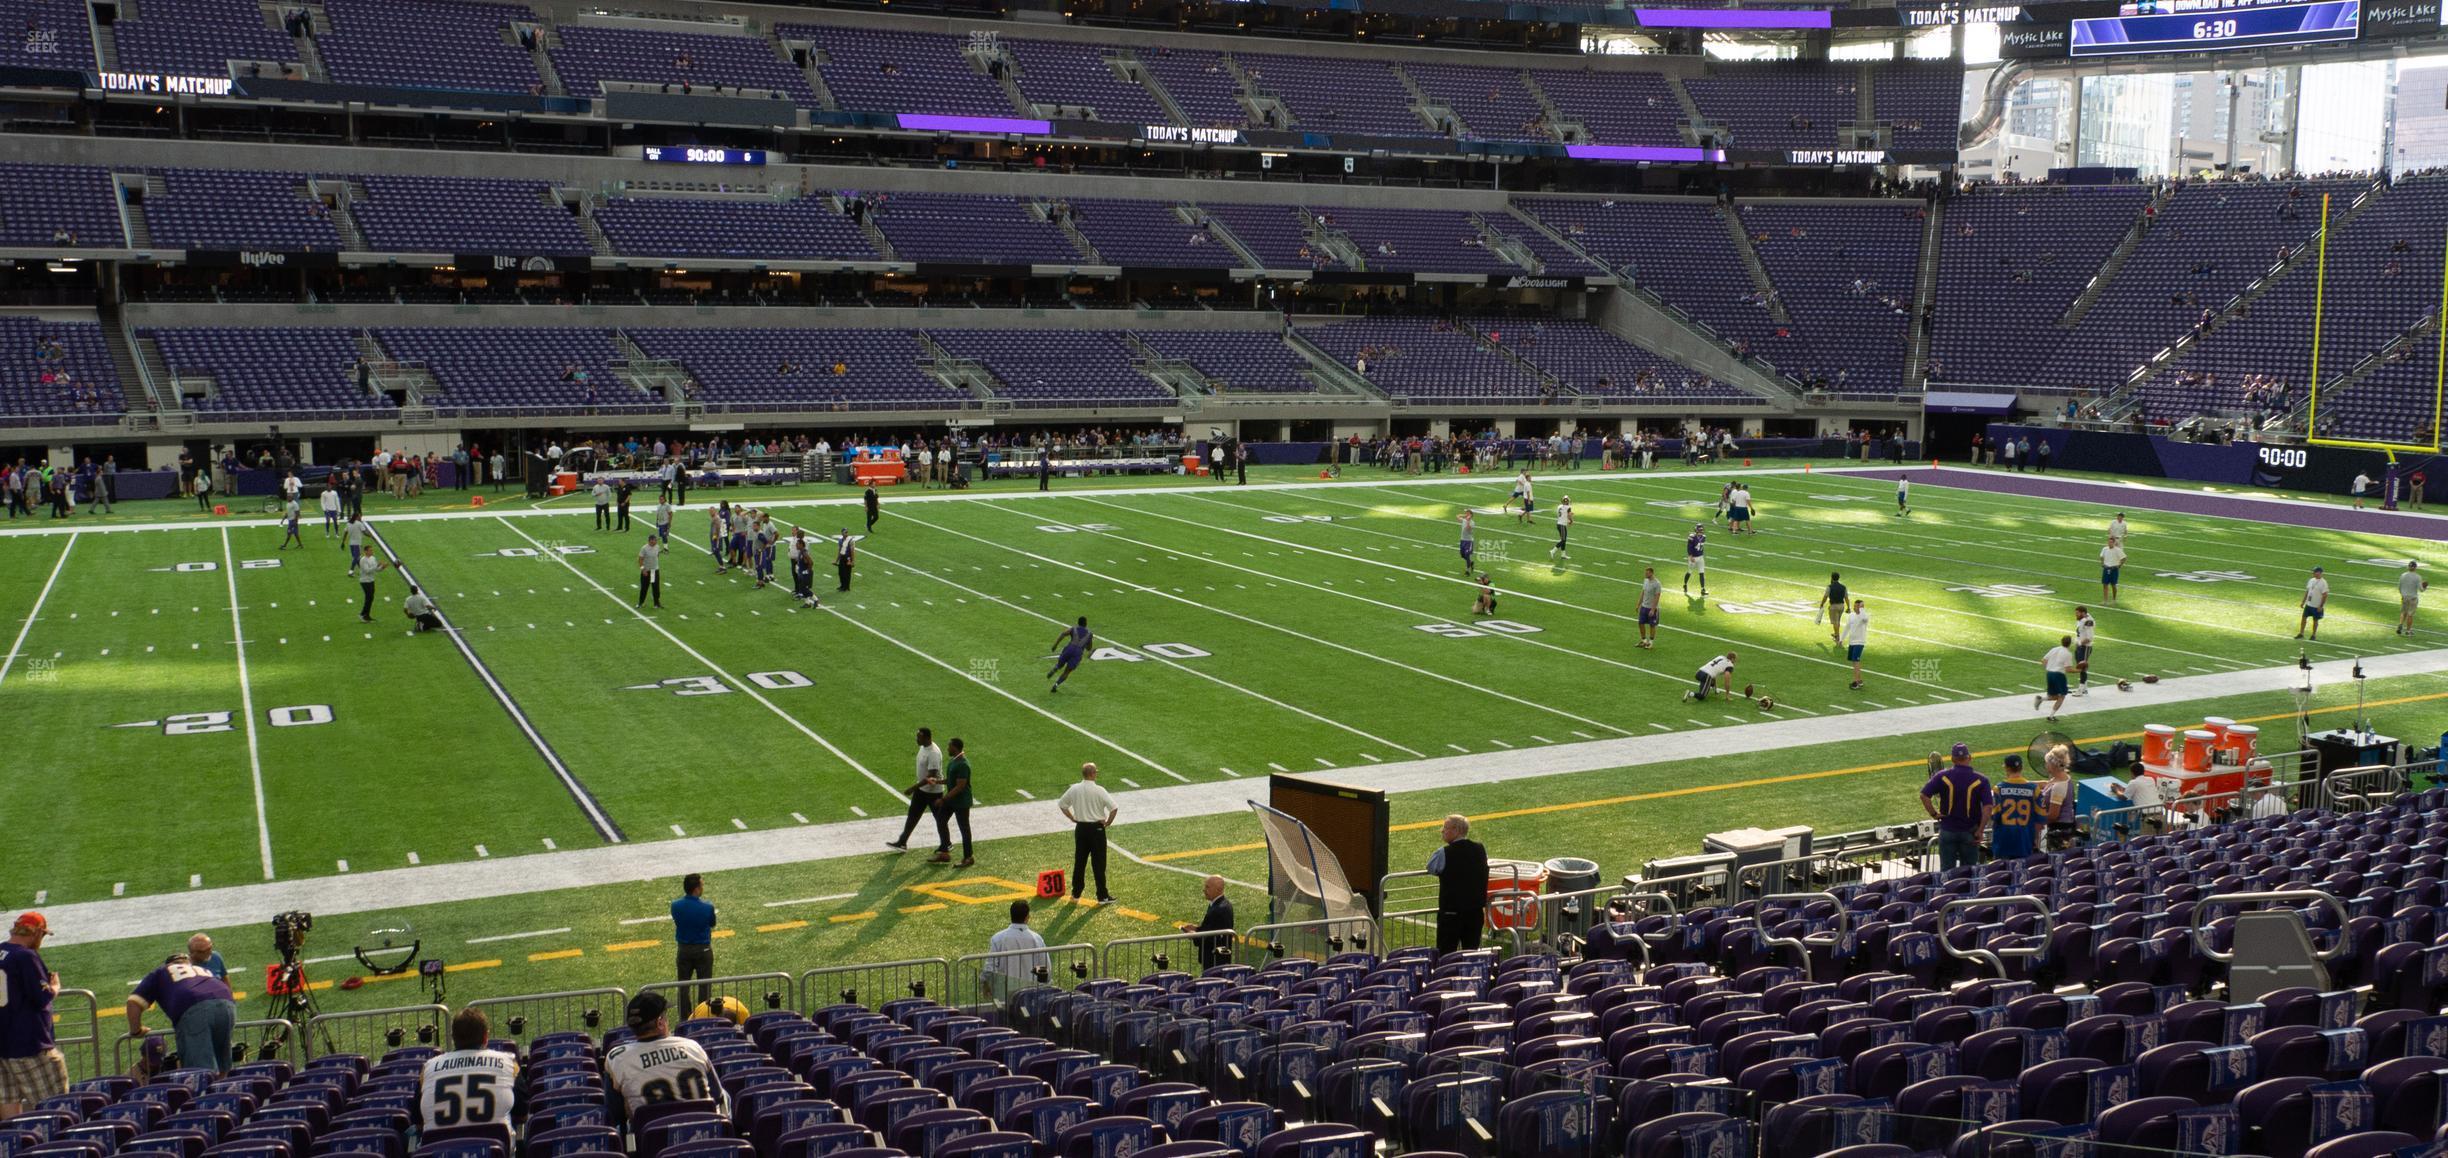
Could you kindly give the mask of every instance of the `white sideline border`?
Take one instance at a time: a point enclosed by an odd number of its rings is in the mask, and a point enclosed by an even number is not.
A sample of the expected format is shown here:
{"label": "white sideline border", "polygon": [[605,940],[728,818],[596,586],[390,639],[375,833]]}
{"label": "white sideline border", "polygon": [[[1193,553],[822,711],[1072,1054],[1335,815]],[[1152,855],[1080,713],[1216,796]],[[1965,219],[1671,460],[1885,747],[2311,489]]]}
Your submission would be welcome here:
{"label": "white sideline border", "polygon": [[[497,858],[57,905],[46,910],[57,930],[51,943],[66,946],[250,923],[270,912],[300,908],[338,915],[664,878],[688,871],[716,873],[880,854],[881,842],[897,835],[898,816],[520,855],[515,872],[504,872]],[[2018,722],[2044,726],[2022,691],[2007,696],[1826,716],[1796,717],[1719,728],[1341,768],[1328,775],[1335,782],[1396,792],[1417,792],[1822,744]],[[2297,667],[2287,665],[2172,679],[2067,701],[2065,716],[2283,690],[2292,686]],[[1190,819],[1238,813],[1254,795],[1256,785],[1226,780],[1130,791],[1126,798],[1136,821]],[[1044,801],[977,809],[976,824],[999,839],[1066,832],[1071,826]],[[2448,648],[2363,658],[2366,675],[2379,678],[2448,672]],[[2352,659],[2314,664],[2316,687],[2348,681]]]}

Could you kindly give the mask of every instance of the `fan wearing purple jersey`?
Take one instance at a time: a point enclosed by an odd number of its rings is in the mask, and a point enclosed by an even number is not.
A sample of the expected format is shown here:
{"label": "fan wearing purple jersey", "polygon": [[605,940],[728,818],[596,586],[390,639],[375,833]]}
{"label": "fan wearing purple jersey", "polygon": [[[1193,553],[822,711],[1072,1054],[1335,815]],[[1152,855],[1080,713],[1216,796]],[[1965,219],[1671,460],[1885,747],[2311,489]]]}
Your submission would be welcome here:
{"label": "fan wearing purple jersey", "polygon": [[1094,641],[1086,616],[1081,616],[1074,627],[1064,629],[1055,642],[1061,649],[1054,666],[1046,675],[1055,681],[1049,692],[1057,692],[1082,661]]}

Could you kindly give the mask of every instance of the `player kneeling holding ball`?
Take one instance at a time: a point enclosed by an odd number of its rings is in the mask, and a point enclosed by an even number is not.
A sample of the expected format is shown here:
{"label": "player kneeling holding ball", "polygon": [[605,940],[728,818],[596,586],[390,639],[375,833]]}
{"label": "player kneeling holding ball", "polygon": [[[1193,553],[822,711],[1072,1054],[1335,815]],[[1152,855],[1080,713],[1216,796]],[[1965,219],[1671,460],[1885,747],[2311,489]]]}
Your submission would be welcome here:
{"label": "player kneeling holding ball", "polygon": [[[1729,651],[1702,664],[1696,671],[1696,690],[1686,692],[1683,698],[1687,701],[1705,701],[1713,694],[1723,694],[1730,697],[1735,694],[1728,684],[1736,663],[1736,653]],[[1749,691],[1747,687],[1743,694],[1748,696]]]}

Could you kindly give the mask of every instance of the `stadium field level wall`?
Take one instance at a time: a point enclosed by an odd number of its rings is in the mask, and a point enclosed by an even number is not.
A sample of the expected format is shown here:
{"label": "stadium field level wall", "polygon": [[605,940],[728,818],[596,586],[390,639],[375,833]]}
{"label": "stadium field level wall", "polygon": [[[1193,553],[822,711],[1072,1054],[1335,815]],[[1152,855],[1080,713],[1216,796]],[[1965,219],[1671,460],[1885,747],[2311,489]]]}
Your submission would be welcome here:
{"label": "stadium field level wall", "polygon": [[[2337,447],[2243,443],[2224,445],[2182,442],[2154,435],[2071,430],[1991,423],[1985,436],[1990,442],[2009,436],[2050,443],[2053,469],[2095,471],[2115,475],[2239,486],[2260,486],[2336,494],[2347,493],[2356,474],[2365,473],[2375,480],[2382,479],[2391,456],[2379,451]],[[2401,475],[2427,465],[2434,475],[2427,489],[2448,497],[2448,470],[2440,456],[2409,455],[2398,458]],[[2272,451],[2279,463],[2264,463],[2263,449]]]}

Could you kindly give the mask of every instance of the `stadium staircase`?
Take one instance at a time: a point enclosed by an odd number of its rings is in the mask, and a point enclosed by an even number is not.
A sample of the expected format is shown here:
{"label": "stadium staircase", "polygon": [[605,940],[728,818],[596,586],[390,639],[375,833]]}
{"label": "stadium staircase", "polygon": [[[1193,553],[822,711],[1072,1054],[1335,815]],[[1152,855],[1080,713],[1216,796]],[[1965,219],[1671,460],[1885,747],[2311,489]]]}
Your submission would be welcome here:
{"label": "stadium staircase", "polygon": [[1244,103],[1251,109],[1254,119],[1263,127],[1286,129],[1294,127],[1296,123],[1289,108],[1282,100],[1259,89],[1248,74],[1230,53],[1219,54],[1222,65],[1241,90]]}
{"label": "stadium staircase", "polygon": [[947,388],[986,401],[997,401],[999,381],[983,363],[976,359],[955,356],[938,344],[931,334],[920,331],[917,336],[926,359],[921,363],[922,371],[944,384]]}
{"label": "stadium staircase", "polygon": [[1540,260],[1524,243],[1492,227],[1480,214],[1471,214],[1471,220],[1486,250],[1514,264],[1527,273],[1543,273]]}
{"label": "stadium staircase", "polygon": [[1703,129],[1714,129],[1700,112],[1695,102],[1679,78],[1671,74],[1666,74],[1665,82],[1682,112],[1685,144],[1697,145]]}
{"label": "stadium staircase", "polygon": [[[118,57],[113,26],[104,24],[95,17],[93,5],[85,5],[91,39],[94,46],[99,70],[116,72],[119,68]],[[122,15],[131,10],[129,0],[122,0],[119,10]]]}
{"label": "stadium staircase", "polygon": [[395,391],[403,425],[429,425],[438,419],[432,400],[443,393],[443,386],[422,363],[398,360],[367,331],[361,331],[354,337],[358,355],[368,363],[373,405],[389,405]]}
{"label": "stadium staircase", "polygon": [[1909,393],[1921,393],[1927,389],[1927,363],[1931,340],[1929,325],[1930,307],[1935,301],[1939,271],[1945,201],[1934,199],[1928,203],[1916,276],[1906,358],[1902,380],[1904,389]]}
{"label": "stadium staircase", "polygon": [[611,255],[614,251],[613,245],[602,229],[594,212],[601,207],[602,199],[600,196],[588,199],[588,209],[577,216],[582,230],[596,253],[600,255]]}
{"label": "stadium staircase", "polygon": [[1513,345],[1492,341],[1486,333],[1464,318],[1456,318],[1454,322],[1457,329],[1469,334],[1487,349],[1494,351],[1549,388],[1557,398],[1578,398],[1579,392],[1543,368],[1523,357]]}
{"label": "stadium staircase", "polygon": [[[2252,281],[2212,317],[2207,325],[2192,330],[2151,357],[2137,372],[2102,400],[2098,413],[2104,421],[2116,421],[2128,416],[2140,403],[2140,387],[2171,367],[2202,338],[2250,312],[2250,306],[2286,277],[2318,261],[2319,242],[2317,229],[2292,255]],[[2342,232],[2350,228],[2354,220],[2386,195],[2387,186],[2376,181],[2330,222],[2329,229]]]}
{"label": "stadium staircase", "polygon": [[1187,113],[1144,63],[1138,60],[1133,50],[1122,49],[1131,63],[1130,71],[1133,77],[1166,112],[1170,124],[1191,125],[1196,123]]}
{"label": "stadium staircase", "polygon": [[1286,331],[1286,343],[1311,363],[1311,378],[1323,387],[1330,387],[1340,392],[1380,400],[1389,400],[1391,396],[1307,338],[1298,327]]}
{"label": "stadium staircase", "polygon": [[[557,36],[550,24],[540,24],[537,28],[533,45],[528,53],[544,84],[547,94],[560,96],[569,94],[566,86],[553,64],[549,48]],[[812,65],[806,71],[812,75],[815,71]],[[515,30],[506,33],[515,39]]]}
{"label": "stadium staircase", "polygon": [[1456,126],[1456,131],[1446,135],[1458,135],[1470,130],[1457,111],[1433,97],[1423,89],[1398,65],[1390,65],[1389,69],[1410,96],[1412,111],[1422,119],[1428,127],[1445,132],[1448,125]]}
{"label": "stadium staircase", "polygon": [[1588,141],[1591,135],[1581,121],[1565,117],[1549,95],[1537,82],[1532,71],[1525,69],[1519,73],[1520,82],[1536,101],[1547,124],[1554,128],[1559,142]]}
{"label": "stadium staircase", "polygon": [[346,249],[357,252],[369,251],[370,247],[359,224],[355,220],[352,204],[367,200],[363,187],[355,181],[331,182],[328,191],[333,201],[332,220]]}
{"label": "stadium staircase", "polygon": [[[114,180],[121,190],[118,200],[124,233],[129,247],[140,250],[150,249],[153,244],[144,204],[163,192],[162,178],[151,174],[115,175]],[[125,188],[132,184],[144,193],[143,199],[133,199],[125,195]]]}
{"label": "stadium staircase", "polygon": [[[1056,109],[1038,105],[1027,97],[1018,84],[1020,65],[997,37],[980,42],[974,40],[963,49],[963,55],[977,72],[994,77],[1011,105],[1020,115],[1032,117],[1060,115]],[[999,62],[1001,68],[992,67]]]}
{"label": "stadium staircase", "polygon": [[1792,319],[1761,261],[1739,214],[1726,204],[1715,208],[1724,224],[1734,249],[1750,276],[1756,291],[1763,295],[1771,320],[1782,326],[1791,326]]}
{"label": "stadium staircase", "polygon": [[99,314],[100,328],[127,405],[132,425],[157,427],[164,425],[164,412],[176,407],[165,407],[161,395],[155,390],[152,378],[139,359],[131,341],[125,322],[116,305],[105,303]]}
{"label": "stadium staircase", "polygon": [[614,331],[615,348],[622,357],[611,366],[613,375],[643,395],[659,397],[671,405],[675,415],[686,416],[692,407],[685,388],[688,377],[687,369],[678,359],[654,357],[646,352],[623,332]]}
{"label": "stadium staircase", "polygon": [[[795,42],[805,53],[805,64],[797,68],[818,98],[820,108],[829,111],[840,110],[840,102],[823,79],[819,66],[823,53],[816,45],[802,42]],[[792,44],[786,43],[783,47],[786,57],[792,49]]]}
{"label": "stadium staircase", "polygon": [[[889,262],[899,260],[897,253],[870,213],[861,216],[856,224],[860,233],[882,259]],[[827,198],[833,210],[847,216],[847,205],[838,194],[830,194]]]}
{"label": "stadium staircase", "polygon": [[[2379,348],[2367,354],[2343,372],[2320,386],[2320,393],[2332,404],[2390,363],[2399,354],[2411,350],[2419,357],[2433,350],[2435,317],[2427,315],[2397,334]],[[2261,430],[2315,434],[2310,428],[2311,400],[2308,392],[2284,414],[2275,416],[2261,424]]]}
{"label": "stadium staircase", "polygon": [[1059,220],[1055,219],[1051,203],[1032,201],[1029,206],[1029,211],[1040,220],[1053,221],[1082,259],[1093,266],[1111,264],[1098,253],[1088,238],[1079,230],[1068,212],[1061,214]]}
{"label": "stadium staircase", "polygon": [[[2147,214],[2138,214],[2135,220],[2078,296],[2057,323],[2058,328],[2071,330],[2078,327],[2149,232],[2153,218]],[[2150,204],[2156,208],[2163,208],[2167,199],[2165,192],[2154,192]]]}
{"label": "stadium staircase", "polygon": [[1233,234],[1223,221],[1210,217],[1206,217],[1197,210],[1187,205],[1175,207],[1185,224],[1195,225],[1204,217],[1210,233],[1219,241],[1229,247],[1244,263],[1240,268],[1253,269],[1264,269],[1266,264]]}
{"label": "stadium staircase", "polygon": [[1223,393],[1219,385],[1188,361],[1166,357],[1133,333],[1124,330],[1121,335],[1132,354],[1131,367],[1186,400]]}
{"label": "stadium staircase", "polygon": [[301,8],[308,15],[309,35],[292,38],[310,80],[328,81],[330,76],[315,38],[332,30],[330,21],[321,0],[308,0],[300,6],[264,0],[260,5],[267,27],[285,32],[282,22],[283,12],[292,8]]}
{"label": "stadium staircase", "polygon": [[1359,245],[1346,234],[1329,226],[1319,224],[1316,213],[1306,209],[1295,210],[1301,215],[1306,240],[1316,252],[1356,270],[1363,271],[1367,269],[1366,256]]}

